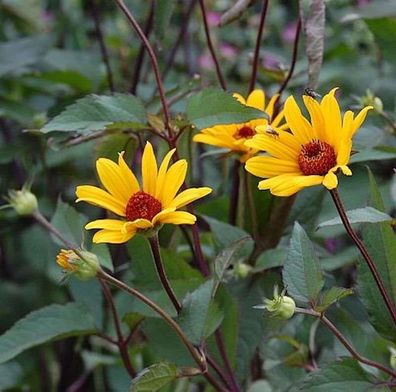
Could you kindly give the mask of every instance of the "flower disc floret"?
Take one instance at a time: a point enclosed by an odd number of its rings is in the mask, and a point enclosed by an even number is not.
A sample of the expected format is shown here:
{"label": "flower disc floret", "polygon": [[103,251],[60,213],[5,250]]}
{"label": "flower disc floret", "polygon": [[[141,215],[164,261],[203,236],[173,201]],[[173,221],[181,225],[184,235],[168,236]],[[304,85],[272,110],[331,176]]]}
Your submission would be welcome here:
{"label": "flower disc floret", "polygon": [[356,116],[349,110],[342,117],[339,105],[335,97],[336,88],[325,95],[320,102],[308,95],[302,97],[310,116],[310,122],[303,116],[294,98],[290,95],[285,102],[284,111],[287,125],[290,131],[279,131],[276,138],[266,132],[265,127],[256,127],[257,135],[244,142],[246,146],[266,153],[267,154],[250,158],[246,163],[246,170],[255,175],[266,179],[259,182],[259,189],[266,190],[277,196],[290,196],[304,188],[321,184],[330,190],[337,187],[338,181],[336,173],[340,171],[349,177],[352,173],[348,166],[352,147],[352,138],[363,122],[371,106],[363,108]]}
{"label": "flower disc floret", "polygon": [[93,238],[94,243],[121,243],[126,242],[139,232],[143,232],[147,235],[152,235],[164,224],[195,224],[196,216],[188,212],[178,210],[213,191],[207,187],[194,188],[186,189],[178,193],[185,179],[187,171],[187,164],[186,160],[180,160],[170,165],[175,149],[167,153],[159,167],[158,168],[152,145],[147,143],[143,152],[141,170],[141,185],[127,165],[123,157],[124,152],[119,154],[118,163],[104,158],[97,159],[96,166],[100,181],[105,189],[89,185],[78,186],[76,191],[77,201],[84,201],[103,208],[120,217],[119,219],[101,219],[90,222],[84,227],[88,230],[98,229]]}

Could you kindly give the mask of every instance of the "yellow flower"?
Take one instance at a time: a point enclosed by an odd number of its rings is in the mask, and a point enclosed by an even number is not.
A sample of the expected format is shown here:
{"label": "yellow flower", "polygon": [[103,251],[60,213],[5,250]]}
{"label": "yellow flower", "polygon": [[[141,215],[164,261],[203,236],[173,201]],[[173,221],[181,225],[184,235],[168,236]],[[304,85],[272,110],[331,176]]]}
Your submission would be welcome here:
{"label": "yellow flower", "polygon": [[246,170],[259,177],[268,178],[259,183],[259,189],[265,190],[269,189],[272,194],[279,196],[289,196],[306,187],[322,184],[329,189],[337,188],[338,182],[336,173],[339,169],[346,175],[352,175],[351,171],[347,165],[350,159],[352,144],[352,138],[365,119],[367,113],[372,107],[364,107],[355,118],[352,111],[347,111],[342,118],[339,105],[335,97],[336,88],[325,95],[320,103],[310,96],[303,95],[304,103],[310,115],[311,123],[303,116],[294,98],[291,96],[285,101],[284,110],[287,124],[290,129],[291,133],[283,131],[275,137],[264,134],[257,135],[246,143],[249,147],[258,149],[267,152],[269,156],[259,156],[249,159],[246,163]]}
{"label": "yellow flower", "polygon": [[142,162],[142,188],[133,173],[127,165],[123,157],[123,153],[119,154],[118,164],[108,159],[103,158],[97,159],[96,166],[101,183],[106,190],[90,185],[78,186],[76,190],[77,202],[85,201],[108,210],[125,219],[103,219],[92,221],[85,226],[86,229],[101,229],[93,236],[93,243],[122,243],[128,241],[140,230],[144,231],[154,229],[165,223],[178,224],[194,224],[196,220],[195,216],[185,211],[176,211],[180,208],[208,194],[212,191],[209,187],[193,188],[187,189],[176,195],[185,180],[187,169],[187,160],[179,160],[168,168],[171,159],[176,149],[174,149],[167,153],[159,168],[158,167],[151,143],[147,143],[143,153]]}
{"label": "yellow flower", "polygon": [[282,110],[273,120],[274,109],[274,105],[279,95],[273,96],[266,106],[266,98],[263,90],[257,89],[250,93],[246,101],[240,94],[234,93],[233,95],[241,104],[258,109],[267,113],[270,120],[262,119],[255,119],[245,123],[236,124],[218,125],[201,130],[201,132],[194,136],[193,141],[229,149],[229,150],[240,154],[240,161],[244,162],[250,157],[254,155],[258,150],[245,145],[245,141],[253,137],[257,132],[256,127],[261,125],[267,127],[261,132],[277,132],[285,128],[285,126],[279,126],[284,117]]}
{"label": "yellow flower", "polygon": [[96,276],[98,271],[100,268],[98,259],[96,255],[88,251],[82,250],[75,251],[71,249],[69,250],[62,249],[57,256],[56,259],[57,264],[68,274],[73,274],[78,278],[82,280],[87,280],[92,278]]}
{"label": "yellow flower", "polygon": [[73,272],[77,270],[78,268],[77,264],[76,264],[80,259],[77,255],[73,250],[69,250],[61,249],[61,250],[57,256],[56,259],[57,264],[65,271],[69,272]]}

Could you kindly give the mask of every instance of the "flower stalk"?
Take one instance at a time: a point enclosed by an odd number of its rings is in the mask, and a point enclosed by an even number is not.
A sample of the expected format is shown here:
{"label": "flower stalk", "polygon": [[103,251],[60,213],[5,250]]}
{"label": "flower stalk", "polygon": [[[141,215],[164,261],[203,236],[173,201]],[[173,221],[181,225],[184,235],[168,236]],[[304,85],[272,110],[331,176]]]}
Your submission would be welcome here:
{"label": "flower stalk", "polygon": [[332,189],[330,193],[338,212],[345,228],[348,234],[355,244],[366,262],[368,266],[387,307],[390,314],[396,327],[396,310],[394,305],[388,294],[375,263],[372,259],[367,250],[364,244],[353,229],[346,214],[345,209],[342,202],[337,189]]}
{"label": "flower stalk", "polygon": [[160,247],[158,238],[158,234],[154,234],[154,235],[148,238],[150,245],[153,257],[155,264],[156,270],[162,285],[168,296],[175,308],[178,314],[181,312],[182,307],[175,294],[171,286],[165,271],[163,263],[160,252]]}

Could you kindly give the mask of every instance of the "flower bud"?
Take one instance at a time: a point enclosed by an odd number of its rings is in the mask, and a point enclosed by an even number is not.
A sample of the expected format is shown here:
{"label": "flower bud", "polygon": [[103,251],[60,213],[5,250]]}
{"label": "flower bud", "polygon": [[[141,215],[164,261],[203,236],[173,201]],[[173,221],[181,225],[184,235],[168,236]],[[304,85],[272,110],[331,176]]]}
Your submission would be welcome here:
{"label": "flower bud", "polygon": [[250,272],[252,268],[250,265],[242,263],[237,263],[234,267],[234,272],[236,277],[241,278],[246,278]]}
{"label": "flower bud", "polygon": [[97,256],[90,252],[82,250],[78,251],[78,255],[74,250],[68,250],[62,249],[57,256],[56,261],[57,263],[66,273],[73,274],[80,280],[88,280],[96,276],[99,269],[100,268]]}
{"label": "flower bud", "polygon": [[294,315],[296,306],[295,301],[290,297],[284,295],[285,291],[278,295],[278,288],[276,285],[274,288],[274,296],[273,300],[265,298],[264,301],[264,305],[255,306],[254,308],[265,309],[269,312],[274,316],[284,319],[289,319]]}
{"label": "flower bud", "polygon": [[20,215],[25,216],[33,214],[38,208],[38,204],[36,196],[26,187],[24,187],[20,190],[13,190],[9,191],[9,197],[7,198],[10,207],[14,208],[16,212]]}
{"label": "flower bud", "polygon": [[372,106],[376,112],[381,113],[383,112],[383,104],[381,99],[373,94],[370,90],[366,90],[366,95],[360,98],[360,102],[363,107],[368,106]]}
{"label": "flower bud", "polygon": [[389,347],[390,353],[391,353],[390,358],[390,365],[392,368],[392,369],[396,370],[396,349],[392,347]]}

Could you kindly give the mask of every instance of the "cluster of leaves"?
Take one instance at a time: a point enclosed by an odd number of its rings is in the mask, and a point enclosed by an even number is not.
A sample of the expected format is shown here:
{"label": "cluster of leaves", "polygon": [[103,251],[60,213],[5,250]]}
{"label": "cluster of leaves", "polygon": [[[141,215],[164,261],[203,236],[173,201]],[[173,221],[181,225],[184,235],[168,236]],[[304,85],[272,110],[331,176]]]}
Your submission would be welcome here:
{"label": "cluster of leaves", "polygon": [[[327,315],[360,354],[389,368],[396,335],[394,326],[371,275],[352,243],[348,240],[330,198],[321,188],[308,189],[301,192],[277,231],[274,227],[273,213],[282,201],[256,189],[257,179],[245,177],[235,226],[227,223],[230,200],[232,158],[221,159],[211,148],[205,155],[191,140],[195,130],[221,123],[243,122],[264,114],[237,103],[229,94],[207,85],[216,85],[216,76],[206,46],[199,6],[191,11],[183,45],[174,58],[169,56],[187,17],[189,5],[172,1],[155,1],[152,36],[173,115],[172,126],[182,134],[178,139],[179,154],[189,160],[189,184],[212,186],[215,195],[197,206],[204,256],[211,268],[211,278],[204,278],[197,267],[187,234],[178,228],[165,226],[160,235],[165,270],[183,309],[178,318],[158,279],[146,239],[137,236],[125,246],[93,245],[81,227],[98,212],[88,207],[73,208],[75,185],[93,182],[94,161],[98,157],[116,158],[118,152],[125,149],[128,160],[137,168],[143,141],[151,138],[161,154],[169,148],[160,136],[165,132],[153,74],[146,55],[140,68],[139,41],[114,3],[102,1],[73,1],[3,0],[0,5],[0,126],[1,195],[34,178],[33,190],[39,199],[40,209],[71,244],[84,246],[99,256],[104,266],[173,315],[193,345],[204,345],[218,363],[223,364],[214,333],[220,328],[229,362],[243,391],[278,391],[391,390],[385,385],[389,377],[375,368],[360,365],[328,330],[313,317],[298,314],[288,321],[271,318],[252,307],[271,295],[275,284],[283,285],[299,305]],[[19,218],[10,210],[0,210],[0,292],[4,302],[0,311],[0,390],[43,390],[142,391],[186,391],[192,384],[203,385],[203,377],[184,377],[195,364],[175,333],[147,306],[122,292],[114,291],[115,304],[122,321],[122,334],[132,336],[128,351],[135,369],[143,371],[131,382],[116,349],[100,335],[116,336],[111,316],[97,280],[82,282],[73,279],[60,287],[61,274],[54,262],[61,243],[28,218]],[[396,58],[392,37],[396,37],[396,6],[387,1],[373,1],[358,9],[353,1],[339,0],[328,3],[325,46],[316,40],[318,32],[308,27],[305,38],[306,56],[300,53],[289,90],[299,94],[306,85],[307,68],[312,82],[320,74],[320,92],[336,85],[342,86],[344,104],[367,104],[367,87],[384,101],[354,141],[359,154],[352,156],[353,177],[340,181],[340,191],[352,223],[358,228],[392,299],[396,303],[396,243],[389,216],[396,200],[396,182],[392,176],[393,160],[396,156],[394,109]],[[274,93],[287,74],[292,48],[289,36],[299,11],[297,4],[281,1],[270,4],[257,82]],[[218,44],[224,72],[234,91],[245,91],[251,73],[249,61],[256,36],[260,4],[255,3],[230,24],[211,30]],[[111,94],[106,64],[101,55],[100,38],[95,20],[99,14],[116,93]],[[150,2],[125,1],[140,22],[150,21]],[[213,19],[232,6],[230,2],[207,2]],[[256,211],[249,210],[245,194],[251,194]],[[323,66],[314,52],[324,50]]]}

